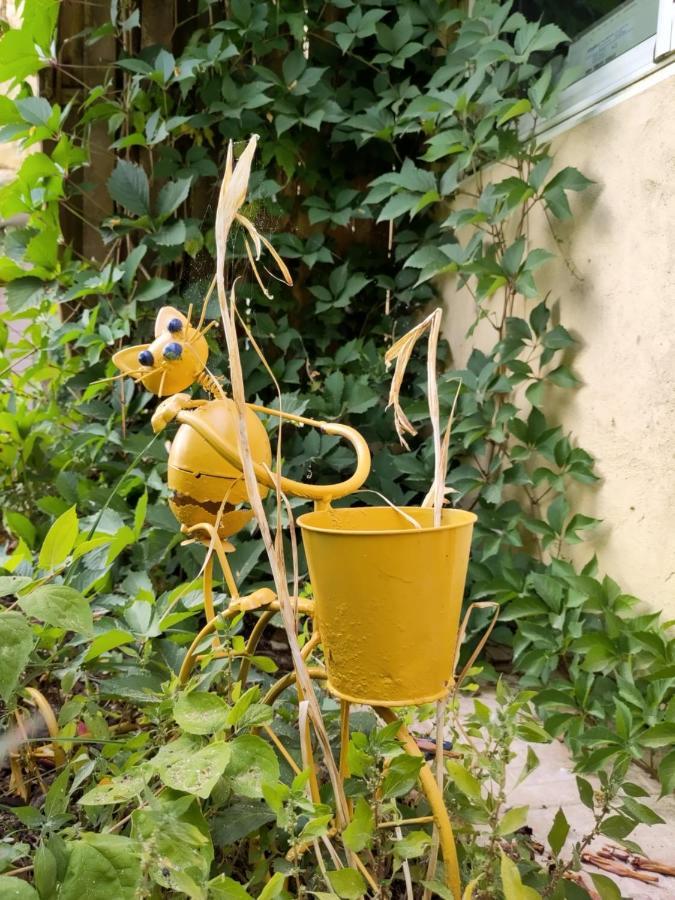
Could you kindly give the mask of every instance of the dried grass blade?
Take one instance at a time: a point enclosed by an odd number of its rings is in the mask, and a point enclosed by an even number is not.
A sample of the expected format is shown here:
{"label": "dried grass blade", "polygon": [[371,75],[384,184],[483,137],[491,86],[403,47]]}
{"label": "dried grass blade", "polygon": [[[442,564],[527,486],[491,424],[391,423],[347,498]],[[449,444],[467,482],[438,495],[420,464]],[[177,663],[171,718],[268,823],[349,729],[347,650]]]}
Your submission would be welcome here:
{"label": "dried grass blade", "polygon": [[416,431],[403,411],[399,401],[401,387],[412,352],[417,341],[425,331],[429,330],[427,357],[427,390],[429,410],[432,428],[434,452],[434,478],[432,483],[434,518],[435,527],[440,526],[444,494],[445,470],[441,471],[442,461],[442,443],[440,425],[440,408],[436,375],[436,362],[442,310],[438,308],[396,342],[385,355],[385,362],[388,366],[396,358],[396,365],[389,396],[388,406],[394,406],[396,429],[402,444],[408,447],[402,433],[416,434]]}
{"label": "dried grass blade", "polygon": [[[295,627],[295,619],[287,585],[282,575],[255,475],[245,421],[246,409],[245,390],[234,315],[234,285],[229,300],[224,280],[227,237],[236,211],[232,212],[234,191],[224,186],[221,190],[216,219],[217,279],[218,296],[229,359],[229,366],[233,400],[237,411],[242,465],[247,493],[261,532],[280,605],[282,619],[289,643],[298,682],[309,705],[309,711],[324,757],[336,800],[338,824],[343,828],[349,821],[348,805],[321,712],[306,665],[301,655]],[[256,139],[252,138],[244,153],[248,155],[245,167],[239,162],[236,169],[247,175],[241,196],[245,198],[246,186]]]}

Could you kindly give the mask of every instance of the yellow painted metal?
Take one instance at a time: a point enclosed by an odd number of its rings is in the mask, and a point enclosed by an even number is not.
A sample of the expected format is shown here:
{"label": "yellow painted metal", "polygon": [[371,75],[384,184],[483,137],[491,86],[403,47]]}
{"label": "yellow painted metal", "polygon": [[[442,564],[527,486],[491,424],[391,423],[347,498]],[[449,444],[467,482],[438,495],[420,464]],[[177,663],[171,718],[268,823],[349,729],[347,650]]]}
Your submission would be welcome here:
{"label": "yellow painted metal", "polygon": [[441,526],[434,528],[432,509],[404,508],[404,512],[423,527],[415,528],[398,510],[388,507],[326,509],[299,517],[316,603],[317,620],[324,647],[329,689],[339,698],[355,703],[389,707],[427,703],[445,696],[451,687],[453,663],[473,525],[476,515],[462,510],[443,510]]}
{"label": "yellow painted metal", "polygon": [[[195,421],[206,424],[226,443],[236,448],[239,457],[239,429],[236,409],[232,399],[222,398],[208,402],[189,412],[189,422],[178,429],[170,449],[168,464],[168,484],[173,493],[168,505],[180,523],[188,527],[204,522],[218,525],[218,535],[225,538],[240,530],[253,517],[250,509],[235,509],[237,505],[248,501],[242,471],[231,463],[198,433],[194,426]],[[270,467],[272,460],[272,452],[266,429],[253,410],[247,408],[246,423],[251,454],[258,465]],[[268,490],[262,486],[261,492],[264,497]]]}
{"label": "yellow painted metal", "polygon": [[[276,475],[253,458],[253,466],[256,478],[260,485],[269,488],[278,488],[287,494],[317,501],[328,501],[346,496],[360,488],[368,476],[371,462],[370,450],[364,438],[354,428],[337,423],[325,422],[251,404],[247,404],[249,410],[304,425],[315,427],[327,434],[338,436],[348,441],[355,451],[357,462],[353,475],[343,482],[324,485],[309,485]],[[241,472],[242,465],[237,445],[234,441],[225,439],[210,422],[196,415],[203,407],[199,409],[180,412],[175,416],[180,425],[187,425],[196,431],[213,450]]]}
{"label": "yellow painted metal", "polygon": [[[204,370],[208,356],[208,344],[202,333],[188,323],[188,319],[178,310],[172,307],[163,307],[158,313],[155,323],[155,338],[152,343],[126,347],[114,354],[113,362],[122,372],[139,380],[147,390],[161,397],[169,396],[183,390],[193,384]],[[178,358],[167,359],[165,355],[165,348],[172,343],[178,343],[182,351]],[[142,365],[138,356],[145,351],[149,352],[153,361],[152,365]],[[175,321],[181,325],[180,329],[173,331],[169,330],[169,324]]]}

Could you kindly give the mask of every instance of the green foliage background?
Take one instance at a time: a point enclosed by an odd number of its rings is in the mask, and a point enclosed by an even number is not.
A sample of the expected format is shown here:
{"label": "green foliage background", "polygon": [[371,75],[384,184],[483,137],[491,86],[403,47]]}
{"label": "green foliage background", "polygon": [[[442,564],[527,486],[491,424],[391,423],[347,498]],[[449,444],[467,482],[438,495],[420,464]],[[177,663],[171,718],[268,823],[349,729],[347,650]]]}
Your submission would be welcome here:
{"label": "green foliage background", "polygon": [[[22,220],[5,231],[0,267],[10,311],[1,315],[0,472],[5,537],[3,592],[34,598],[0,617],[0,629],[22,637],[4,671],[8,692],[49,666],[66,697],[81,680],[94,679],[102,692],[155,690],[175,671],[191,633],[201,549],[183,546],[166,502],[165,449],[149,432],[150,397],[126,382],[106,383],[112,350],[147,339],[160,305],[199,306],[213,274],[213,214],[227,142],[260,134],[260,148],[246,212],[271,238],[294,272],[295,288],[275,287],[270,301],[252,280],[239,238],[232,239],[230,277],[240,275],[241,309],[284,389],[284,408],[348,422],[363,431],[375,453],[370,487],[397,503],[418,503],[432,480],[421,358],[406,386],[406,409],[421,431],[408,453],[398,445],[386,404],[385,348],[438,299],[439,278],[451,273],[474,293],[477,315],[494,323],[494,347],[473,352],[466,370],[441,372],[441,397],[446,415],[461,379],[448,480],[452,501],[479,513],[467,598],[496,600],[504,607],[494,640],[508,649],[514,670],[533,688],[549,734],[564,734],[589,772],[611,760],[636,759],[660,776],[664,792],[675,785],[675,651],[656,614],[645,613],[591,562],[579,573],[567,559],[567,550],[595,521],[569,507],[569,486],[596,482],[592,458],[546,416],[544,387],[574,390],[578,383],[568,362],[575,341],[562,324],[554,325],[535,275],[548,256],[526,241],[527,216],[536,203],[557,219],[570,218],[570,197],[590,183],[573,168],[557,172],[547,149],[531,138],[531,120],[549,114],[565,81],[556,63],[542,63],[565,39],[559,28],[529,23],[506,5],[480,3],[470,20],[446,2],[261,2],[201,3],[188,39],[170,46],[138,46],[140,15],[132,4],[112,4],[110,22],[85,37],[92,42],[113,37],[120,53],[100,84],[78,93],[66,108],[34,95],[26,76],[62,64],[52,42],[59,4],[26,0],[23,26],[0,38],[0,78],[17,84],[17,94],[0,98],[0,138],[33,149],[13,182],[0,189],[0,216]],[[319,480],[348,472],[352,458],[331,436],[287,430],[284,469],[290,477]],[[63,215],[79,215],[79,198],[101,183],[97,153],[116,161],[104,184],[115,208],[82,224],[101,249],[93,261],[63,237]],[[249,532],[238,541],[234,570],[253,587],[267,577],[258,540]],[[252,348],[243,349],[249,396],[274,403],[274,391]],[[65,597],[33,595],[45,585],[69,591],[74,618],[67,627],[57,616]],[[211,369],[227,370],[217,337],[211,332]],[[527,300],[527,317],[514,315],[514,301]]]}

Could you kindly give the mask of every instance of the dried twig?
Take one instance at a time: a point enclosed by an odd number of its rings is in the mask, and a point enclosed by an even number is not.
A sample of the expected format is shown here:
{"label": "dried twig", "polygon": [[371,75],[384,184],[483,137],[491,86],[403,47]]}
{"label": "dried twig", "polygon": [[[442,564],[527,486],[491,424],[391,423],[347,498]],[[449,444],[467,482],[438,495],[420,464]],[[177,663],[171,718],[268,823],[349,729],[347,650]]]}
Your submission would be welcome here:
{"label": "dried twig", "polygon": [[595,866],[618,876],[631,878],[644,883],[659,884],[658,876],[644,872],[637,871],[629,866],[615,860],[591,851],[584,851],[581,856],[582,862]]}
{"label": "dried twig", "polygon": [[636,869],[662,874],[671,877],[675,877],[675,866],[669,864],[654,860],[639,854],[631,853],[624,848],[614,845],[605,845],[597,854],[609,859],[617,859],[630,865]]}

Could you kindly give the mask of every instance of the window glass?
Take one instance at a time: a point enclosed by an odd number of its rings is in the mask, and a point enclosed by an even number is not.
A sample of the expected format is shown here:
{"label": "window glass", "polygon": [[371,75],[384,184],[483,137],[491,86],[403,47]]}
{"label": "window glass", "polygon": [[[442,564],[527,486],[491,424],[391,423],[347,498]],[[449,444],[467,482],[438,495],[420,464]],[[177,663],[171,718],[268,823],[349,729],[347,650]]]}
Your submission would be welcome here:
{"label": "window glass", "polygon": [[518,0],[517,8],[528,17],[559,25],[572,39],[567,55],[566,65],[573,69],[577,78],[581,78],[616,58],[656,34],[657,27],[659,0],[625,0],[621,3],[614,0],[569,0],[565,3],[558,0]]}
{"label": "window glass", "polygon": [[520,11],[530,20],[536,20],[540,18],[546,23],[553,23],[559,25],[566,33],[572,39],[610,13],[618,7],[625,5],[623,0],[517,0],[514,9]]}

